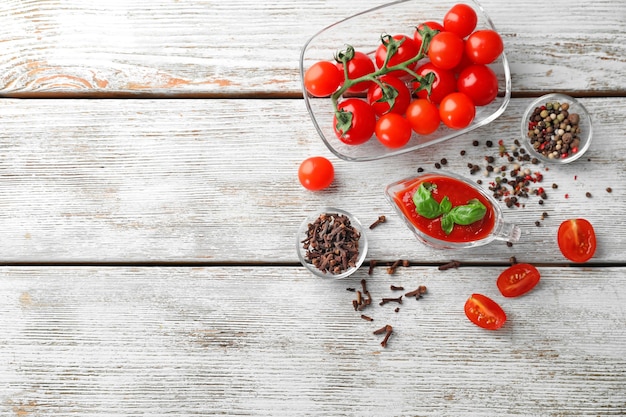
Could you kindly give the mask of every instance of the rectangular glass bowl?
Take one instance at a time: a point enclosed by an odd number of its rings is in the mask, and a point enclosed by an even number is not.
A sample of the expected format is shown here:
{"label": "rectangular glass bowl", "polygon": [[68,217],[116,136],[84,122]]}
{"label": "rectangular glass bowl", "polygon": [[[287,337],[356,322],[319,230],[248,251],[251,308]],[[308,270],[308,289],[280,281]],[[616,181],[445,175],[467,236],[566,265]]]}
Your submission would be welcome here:
{"label": "rectangular glass bowl", "polygon": [[[305,104],[317,132],[330,151],[341,159],[352,161],[364,161],[380,159],[413,151],[457,137],[492,122],[504,112],[510,100],[511,92],[511,75],[505,52],[489,66],[496,74],[498,79],[498,94],[494,101],[487,105],[476,107],[476,116],[470,125],[463,129],[453,130],[442,124],[434,133],[427,135],[419,135],[414,132],[408,144],[400,149],[387,148],[374,138],[361,145],[347,145],[338,139],[333,128],[334,109],[330,98],[316,98],[309,94],[304,87],[304,73],[314,63],[322,60],[333,61],[335,54],[349,45],[372,56],[380,42],[381,34],[404,34],[412,37],[416,27],[426,21],[437,21],[441,23],[446,12],[455,4],[462,3],[470,5],[476,12],[478,19],[476,30],[483,29],[496,30],[492,22],[478,2],[474,0],[400,0],[364,11],[330,25],[314,35],[305,43],[300,55],[300,73]],[[428,61],[420,60],[420,65]]]}

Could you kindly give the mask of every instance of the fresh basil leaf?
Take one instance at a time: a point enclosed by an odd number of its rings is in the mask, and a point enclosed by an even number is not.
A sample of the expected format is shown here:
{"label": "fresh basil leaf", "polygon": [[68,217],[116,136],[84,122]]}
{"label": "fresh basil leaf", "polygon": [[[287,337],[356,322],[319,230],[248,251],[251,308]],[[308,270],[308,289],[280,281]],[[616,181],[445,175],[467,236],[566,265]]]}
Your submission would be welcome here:
{"label": "fresh basil leaf", "polygon": [[444,196],[444,197],[440,203],[440,211],[445,214],[446,213],[450,212],[452,209],[452,204],[449,199],[448,196]]}
{"label": "fresh basil leaf", "polygon": [[441,226],[446,235],[449,235],[452,231],[454,226],[454,222],[453,217],[449,214],[451,213],[446,213],[442,216],[441,221]]}
{"label": "fresh basil leaf", "polygon": [[482,219],[486,215],[487,209],[480,201],[476,199],[472,199],[466,205],[454,207],[447,215],[451,217],[455,224],[464,225],[469,225],[473,223]]}
{"label": "fresh basil leaf", "polygon": [[442,214],[439,203],[431,196],[431,189],[437,186],[427,182],[422,182],[414,194],[412,198],[416,208],[416,212],[423,217],[430,219],[434,219]]}

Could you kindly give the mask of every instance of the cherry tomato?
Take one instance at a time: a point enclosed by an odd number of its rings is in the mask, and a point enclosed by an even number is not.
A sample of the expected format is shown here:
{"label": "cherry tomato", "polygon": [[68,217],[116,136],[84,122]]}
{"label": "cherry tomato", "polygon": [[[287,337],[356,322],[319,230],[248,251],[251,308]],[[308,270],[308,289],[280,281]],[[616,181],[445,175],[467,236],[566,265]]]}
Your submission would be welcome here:
{"label": "cherry tomato", "polygon": [[421,49],[422,40],[422,35],[418,32],[424,28],[424,26],[428,26],[430,29],[440,31],[440,32],[444,30],[443,25],[442,26],[439,22],[433,21],[428,21],[422,23],[418,25],[413,37],[414,40],[419,50],[420,47]]}
{"label": "cherry tomato", "polygon": [[304,84],[307,92],[316,97],[324,97],[329,96],[336,91],[344,80],[343,73],[338,69],[336,65],[329,61],[319,61],[312,65],[304,74]]}
{"label": "cherry tomato", "polygon": [[466,127],[471,123],[475,116],[475,106],[470,97],[463,93],[459,92],[455,92],[450,94],[444,98],[440,104],[439,109],[440,117],[445,125],[453,129],[461,129]]}
{"label": "cherry tomato", "polygon": [[454,68],[460,63],[463,56],[465,46],[462,38],[455,33],[446,31],[439,33],[432,38],[428,51],[428,57],[434,65],[440,68],[450,70]]}
{"label": "cherry tomato", "polygon": [[333,123],[335,133],[341,141],[349,145],[356,145],[364,143],[368,141],[374,133],[376,122],[376,115],[373,108],[364,100],[357,98],[349,98],[338,104],[338,110],[343,112],[345,116],[347,112],[352,114],[351,122],[344,128],[338,127],[337,115],[334,116]]}
{"label": "cherry tomato", "polygon": [[506,315],[502,308],[494,301],[486,296],[474,293],[466,302],[464,308],[465,313],[468,319],[478,326],[485,329],[494,330],[501,328],[506,320]]}
{"label": "cherry tomato", "polygon": [[420,135],[427,135],[432,133],[437,130],[441,122],[438,107],[427,99],[415,99],[410,104],[407,110],[406,115],[407,120],[409,121],[413,130]]}
{"label": "cherry tomato", "polygon": [[502,39],[498,33],[489,29],[479,30],[471,34],[465,42],[465,53],[474,63],[481,64],[488,64],[495,61],[503,51],[504,48]]}
{"label": "cherry tomato", "polygon": [[334,178],[334,168],[332,164],[328,159],[321,156],[315,156],[306,159],[299,165],[298,176],[299,180],[303,187],[309,190],[314,191],[320,190],[329,187]]}
{"label": "cherry tomato", "polygon": [[455,4],[445,15],[443,21],[444,30],[456,33],[462,38],[464,38],[473,32],[477,24],[477,15],[473,8],[466,4]]}
{"label": "cherry tomato", "polygon": [[[416,69],[416,73],[421,76],[425,76],[429,73],[434,73],[435,79],[431,87],[430,97],[426,90],[421,90],[416,93],[417,97],[422,98],[429,98],[432,103],[439,104],[445,96],[457,90],[457,83],[453,72],[452,71],[439,68],[429,62],[422,65]],[[414,90],[418,88],[420,83],[415,81],[412,85],[412,89]]]}
{"label": "cherry tomato", "polygon": [[[401,45],[398,48],[396,52],[389,60],[387,64],[388,67],[392,67],[415,57],[419,52],[419,45],[416,44],[413,39],[405,35],[398,34],[392,37],[395,41],[399,41],[403,40]],[[375,60],[377,68],[381,68],[385,61],[387,54],[387,45],[383,42],[377,49],[375,53]],[[400,78],[409,76],[409,74],[402,70],[398,70],[387,73],[390,75]],[[417,65],[417,62],[409,66],[410,69],[414,69]]]}
{"label": "cherry tomato", "polygon": [[367,100],[374,110],[376,115],[380,116],[388,112],[400,114],[404,114],[411,100],[411,94],[409,89],[405,83],[399,79],[388,74],[380,77],[380,81],[385,85],[393,87],[395,90],[395,97],[393,101],[393,107],[390,108],[390,103],[386,102],[380,101],[383,95],[382,88],[377,84],[372,85],[368,91],[367,96]]}
{"label": "cherry tomato", "polygon": [[410,122],[401,115],[394,113],[389,113],[380,117],[377,122],[375,130],[376,138],[385,146],[391,148],[400,148],[406,145],[409,141],[412,134],[412,130]]}
{"label": "cherry tomato", "polygon": [[[375,72],[375,67],[374,63],[370,57],[364,53],[359,51],[355,51],[353,58],[348,61],[348,78],[352,80],[371,73]],[[358,83],[347,89],[348,92],[355,93],[362,92],[368,89],[372,85],[373,81],[364,81],[359,83]],[[343,63],[337,63],[337,66],[343,75]]]}
{"label": "cherry tomato", "polygon": [[489,104],[496,98],[498,91],[498,80],[495,72],[485,65],[479,65],[475,64],[468,67],[461,71],[457,80],[457,90],[465,94],[470,97],[476,106],[483,106]]}
{"label": "cherry tomato", "polygon": [[519,263],[513,265],[502,272],[497,279],[497,286],[504,297],[518,297],[530,291],[536,286],[540,279],[540,273],[533,265],[525,263]]}
{"label": "cherry tomato", "polygon": [[578,218],[564,221],[560,226],[558,230],[557,241],[562,254],[568,259],[574,262],[581,263],[585,262],[592,258],[596,250],[596,238],[594,229],[590,222],[585,219]]}

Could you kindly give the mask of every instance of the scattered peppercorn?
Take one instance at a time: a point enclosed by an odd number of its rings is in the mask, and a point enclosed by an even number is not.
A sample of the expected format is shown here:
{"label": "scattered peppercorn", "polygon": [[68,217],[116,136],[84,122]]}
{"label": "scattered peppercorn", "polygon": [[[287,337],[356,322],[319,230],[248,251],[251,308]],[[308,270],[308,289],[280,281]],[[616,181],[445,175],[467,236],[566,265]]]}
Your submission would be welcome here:
{"label": "scattered peppercorn", "polygon": [[440,162],[442,166],[443,165],[447,165],[447,161],[448,162],[446,158],[442,158]]}
{"label": "scattered peppercorn", "polygon": [[462,156],[466,155],[466,151],[465,150],[461,150],[460,153],[461,157]]}
{"label": "scattered peppercorn", "polygon": [[606,192],[611,193],[612,193],[612,188],[611,187],[607,187],[606,190]]}
{"label": "scattered peppercorn", "polygon": [[438,162],[437,162],[434,164],[435,168],[439,169],[441,168],[441,164]]}
{"label": "scattered peppercorn", "polygon": [[478,146],[479,144],[480,143],[476,140],[475,139],[472,143],[473,146]]}
{"label": "scattered peppercorn", "polygon": [[593,195],[589,192],[586,192],[586,196],[587,198],[591,198],[592,196]]}
{"label": "scattered peppercorn", "polygon": [[418,174],[419,173],[420,173],[424,171],[424,168],[420,167],[417,169]]}
{"label": "scattered peppercorn", "polygon": [[493,142],[491,140],[487,140],[485,144],[486,144],[487,147],[491,147],[493,146]]}

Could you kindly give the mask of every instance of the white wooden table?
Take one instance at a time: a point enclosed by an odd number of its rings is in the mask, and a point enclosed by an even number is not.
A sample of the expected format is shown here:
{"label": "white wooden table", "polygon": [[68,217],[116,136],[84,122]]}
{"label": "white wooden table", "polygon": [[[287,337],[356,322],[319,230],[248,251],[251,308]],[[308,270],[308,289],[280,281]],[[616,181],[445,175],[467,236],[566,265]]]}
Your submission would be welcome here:
{"label": "white wooden table", "polygon": [[[553,2],[484,0],[482,4],[503,36],[512,74],[513,97],[504,115],[490,125],[453,140],[390,160],[356,163],[336,159],[315,134],[300,93],[298,61],[301,46],[317,30],[348,15],[382,3],[374,0],[296,1],[111,0],[106,2],[13,0],[0,3],[0,326],[0,416],[222,415],[287,416],[614,416],[626,414],[626,241],[624,222],[626,186],[626,8],[622,0]],[[585,158],[562,168],[540,166],[547,184],[559,184],[542,206],[532,197],[524,207],[504,210],[523,230],[521,241],[511,247],[498,243],[471,250],[439,251],[420,245],[392,212],[382,193],[385,185],[447,157],[446,171],[468,175],[467,165],[489,153],[485,140],[515,140],[523,108],[536,96],[553,90],[581,97],[596,123],[594,141]],[[294,242],[296,227],[312,208],[328,205],[349,210],[368,224],[384,213],[389,221],[368,233],[370,247],[367,262],[409,259],[412,265],[391,275],[379,266],[369,276],[367,264],[346,281],[318,280],[298,264]],[[596,256],[585,265],[570,264],[560,253],[554,236],[561,220],[582,216],[593,222],[599,240]],[[519,299],[503,299],[493,283],[512,258],[537,265],[543,277],[535,291]],[[390,284],[429,289],[420,301],[406,300],[395,313],[394,306],[372,306],[368,323],[352,308],[353,288],[364,278],[375,299],[391,295]],[[496,333],[479,329],[465,318],[462,305],[473,291],[492,296],[508,311],[508,323]],[[327,156],[335,165],[337,179],[327,192],[309,193],[298,184],[296,173],[300,161],[315,154]],[[372,330],[391,323],[395,330],[386,349]],[[462,267],[441,272],[437,267],[455,258]]]}

